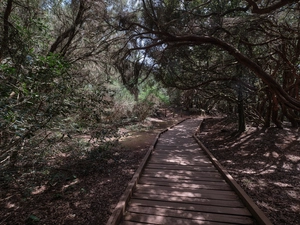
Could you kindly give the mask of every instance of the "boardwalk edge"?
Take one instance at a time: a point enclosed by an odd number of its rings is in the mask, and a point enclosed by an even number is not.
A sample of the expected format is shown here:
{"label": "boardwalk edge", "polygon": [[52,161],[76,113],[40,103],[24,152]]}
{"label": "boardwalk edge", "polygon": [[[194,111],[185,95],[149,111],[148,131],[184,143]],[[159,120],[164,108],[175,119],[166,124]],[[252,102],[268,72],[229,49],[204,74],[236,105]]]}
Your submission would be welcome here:
{"label": "boardwalk edge", "polygon": [[132,195],[133,191],[137,184],[139,180],[143,170],[151,155],[151,154],[155,147],[160,136],[164,133],[171,129],[175,126],[191,118],[186,118],[184,119],[183,119],[157,134],[157,135],[153,143],[149,148],[141,163],[139,167],[136,171],[128,185],[125,191],[121,197],[118,203],[110,217],[106,225],[115,225],[119,224],[122,218],[125,213],[126,207]]}
{"label": "boardwalk edge", "polygon": [[236,192],[239,196],[244,204],[246,205],[248,209],[259,224],[264,225],[273,225],[273,224],[266,216],[262,211],[246,193],[241,187],[234,179],[229,173],[220,163],[204,145],[197,137],[197,133],[201,132],[200,129],[201,125],[204,120],[202,120],[198,127],[193,135],[194,138],[199,145],[205,152],[208,156],[214,165],[225,179],[228,183]]}

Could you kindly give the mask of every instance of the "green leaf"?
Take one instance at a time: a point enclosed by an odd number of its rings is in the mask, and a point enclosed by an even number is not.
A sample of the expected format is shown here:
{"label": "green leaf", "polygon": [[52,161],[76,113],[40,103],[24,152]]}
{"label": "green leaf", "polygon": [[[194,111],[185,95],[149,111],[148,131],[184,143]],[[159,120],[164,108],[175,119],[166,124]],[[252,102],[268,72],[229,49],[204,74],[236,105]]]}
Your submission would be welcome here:
{"label": "green leaf", "polygon": [[39,219],[38,217],[34,215],[30,215],[29,218],[30,219],[33,221],[38,222],[40,221],[40,217]]}

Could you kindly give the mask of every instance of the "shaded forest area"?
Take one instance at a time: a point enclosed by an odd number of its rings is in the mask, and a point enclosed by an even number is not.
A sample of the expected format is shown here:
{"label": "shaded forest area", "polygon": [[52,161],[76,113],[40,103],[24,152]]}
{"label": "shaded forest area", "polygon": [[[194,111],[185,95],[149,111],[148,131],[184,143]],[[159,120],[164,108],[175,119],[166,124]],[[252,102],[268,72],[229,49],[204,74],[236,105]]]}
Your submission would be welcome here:
{"label": "shaded forest area", "polygon": [[300,140],[299,133],[296,129],[289,126],[283,129],[269,128],[259,128],[248,125],[246,131],[239,136],[235,136],[233,131],[236,126],[236,120],[230,116],[223,118],[215,118],[205,119],[201,131],[197,136],[203,141],[205,145],[211,152],[228,171],[259,207],[274,224],[300,224],[300,190],[299,186],[300,182],[299,172],[300,168]]}
{"label": "shaded forest area", "polygon": [[[175,0],[29,0],[5,0],[0,2],[0,181],[1,199],[0,224],[22,224],[47,223],[47,215],[55,214],[60,224],[68,224],[68,220],[61,219],[67,214],[60,214],[58,208],[37,205],[37,209],[25,210],[26,204],[34,205],[44,200],[41,196],[51,193],[53,201],[59,201],[76,211],[78,204],[87,212],[92,206],[88,203],[82,205],[73,200],[70,204],[67,199],[71,196],[78,200],[99,190],[73,188],[91,173],[103,177],[121,173],[117,186],[125,187],[144,152],[137,149],[121,151],[120,141],[133,132],[153,129],[186,114],[233,116],[235,125],[222,128],[236,141],[254,127],[262,131],[273,130],[280,135],[272,137],[297,143],[300,123],[300,4],[298,0],[235,0],[231,1]],[[87,215],[76,215],[70,211],[70,219],[92,224],[94,220]],[[98,195],[95,209],[101,210],[101,198],[109,199],[107,196],[115,195],[107,185],[106,198]],[[297,149],[284,147],[287,152],[295,152],[294,164],[299,165]],[[292,185],[299,185],[299,179],[295,176]],[[255,161],[259,160],[249,153],[246,157]],[[293,173],[299,173],[299,166],[294,166]],[[24,212],[17,219],[15,212]],[[114,203],[108,202],[104,211]],[[62,212],[67,206],[60,204]],[[275,221],[284,224],[285,219]],[[229,146],[234,144],[225,142]],[[115,165],[117,161],[123,163]]]}

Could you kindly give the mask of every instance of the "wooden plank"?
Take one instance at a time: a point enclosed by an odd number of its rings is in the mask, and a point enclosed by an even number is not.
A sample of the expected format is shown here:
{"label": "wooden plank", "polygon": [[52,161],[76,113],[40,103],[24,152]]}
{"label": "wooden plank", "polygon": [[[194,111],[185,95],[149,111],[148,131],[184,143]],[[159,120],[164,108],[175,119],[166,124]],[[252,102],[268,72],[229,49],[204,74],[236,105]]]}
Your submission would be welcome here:
{"label": "wooden plank", "polygon": [[216,182],[223,181],[219,178],[209,177],[193,177],[174,175],[169,175],[163,176],[152,174],[144,174],[141,176],[146,177],[148,177],[166,179],[175,181],[178,180],[200,181],[207,181]]}
{"label": "wooden plank", "polygon": [[214,165],[211,163],[201,163],[193,164],[177,163],[168,163],[152,162],[148,161],[149,164],[163,165],[166,166],[184,166],[199,167],[211,167]]}
{"label": "wooden plank", "polygon": [[183,143],[180,144],[176,142],[172,143],[163,142],[159,141],[156,146],[157,148],[158,149],[163,148],[161,149],[165,148],[166,150],[169,149],[180,150],[195,149],[199,149],[199,144],[198,146],[196,142],[191,144],[190,145],[187,141],[185,144]]}
{"label": "wooden plank", "polygon": [[[177,139],[178,141],[178,137],[173,140],[167,140],[168,139],[167,136],[165,141],[164,139],[163,141],[163,137],[161,137],[158,142],[157,144],[158,146],[175,147],[175,149],[188,148],[192,147],[193,148],[199,148],[199,146],[195,140],[185,138],[186,141],[182,142],[184,141],[178,142]],[[170,136],[169,139],[171,139]]]}
{"label": "wooden plank", "polygon": [[198,171],[180,170],[163,170],[148,168],[146,167],[144,171],[145,174],[153,174],[164,175],[176,175],[185,176],[200,177],[198,176],[205,177],[214,177],[221,178],[221,174],[217,171],[208,171],[210,172],[204,171]]}
{"label": "wooden plank", "polygon": [[207,161],[207,156],[202,156],[198,154],[190,154],[182,153],[184,154],[179,154],[173,153],[175,154],[169,153],[163,153],[157,152],[152,154],[152,158],[156,159],[177,159],[194,160],[203,160]]}
{"label": "wooden plank", "polygon": [[189,171],[217,171],[216,168],[211,165],[207,165],[206,167],[192,166],[194,165],[188,166],[190,165],[181,166],[183,165],[167,165],[147,163],[147,168],[152,169],[169,170],[180,170],[185,169]]}
{"label": "wooden plank", "polygon": [[[207,155],[199,153],[199,150],[195,150],[196,151],[192,154],[191,152],[187,152],[183,151],[182,152],[170,151],[154,151],[152,154],[152,156],[157,156],[168,157],[166,156],[173,157],[175,156],[180,157],[193,157],[191,156],[202,158],[207,158]],[[198,151],[198,153],[196,152]]]}
{"label": "wooden plank", "polygon": [[136,193],[155,194],[157,194],[167,196],[180,196],[184,197],[203,198],[213,199],[228,200],[234,200],[238,199],[238,197],[234,192],[230,191],[210,190],[201,189],[197,190],[189,189],[191,190],[175,189],[164,187],[155,188],[155,186],[146,186],[140,184],[136,186]]}
{"label": "wooden plank", "polygon": [[171,151],[178,152],[195,153],[199,152],[199,146],[198,148],[194,147],[186,147],[172,146],[166,147],[168,146],[162,146],[158,145],[155,149],[155,151],[164,152],[169,152]]}
{"label": "wooden plank", "polygon": [[221,177],[217,177],[209,176],[209,174],[205,174],[198,176],[189,176],[180,174],[176,175],[161,174],[149,173],[143,173],[143,176],[146,177],[153,177],[160,178],[164,179],[164,178],[176,180],[180,179],[183,180],[190,180],[201,181],[199,180],[208,181],[218,181],[223,180],[219,178]]}
{"label": "wooden plank", "polygon": [[152,156],[153,159],[176,159],[193,160],[203,160],[207,161],[207,156],[198,154],[194,154],[178,153],[174,153],[174,154],[169,152],[167,153],[155,152],[157,153],[153,153]]}
{"label": "wooden plank", "polygon": [[173,146],[167,146],[157,145],[156,149],[154,150],[157,151],[174,151],[187,152],[191,151],[193,152],[197,152],[194,150],[199,150],[199,145],[198,147],[196,146],[177,146],[179,145]]}
{"label": "wooden plank", "polygon": [[154,181],[154,182],[156,181],[168,183],[173,184],[179,184],[177,183],[184,184],[193,184],[206,185],[210,185],[224,187],[229,186],[224,180],[218,179],[215,181],[197,180],[190,180],[174,179],[162,178],[158,178],[152,177],[142,176],[141,180]]}
{"label": "wooden plank", "polygon": [[159,154],[175,154],[177,155],[182,154],[189,155],[187,154],[194,155],[204,156],[206,155],[201,153],[199,154],[198,155],[199,149],[188,149],[182,150],[178,149],[176,150],[166,149],[168,150],[164,149],[154,149],[156,150],[152,153]]}
{"label": "wooden plank", "polygon": [[[207,184],[203,184],[203,182],[200,184],[186,183],[182,183],[172,182],[162,181],[159,179],[155,180],[157,181],[150,180],[146,178],[143,178],[139,180],[139,184],[145,184],[159,186],[164,186],[176,188],[195,189],[202,189],[221,190],[232,190],[230,186],[226,184],[220,185]],[[159,188],[158,186],[157,188]]]}
{"label": "wooden plank", "polygon": [[212,221],[196,220],[188,219],[169,217],[153,215],[142,214],[132,213],[127,213],[124,218],[124,220],[132,221],[137,222],[141,222],[151,224],[158,224],[156,225],[165,224],[171,224],[190,225],[199,225],[203,224],[208,225],[230,225],[231,223],[211,222]]}
{"label": "wooden plank", "polygon": [[161,201],[178,203],[183,204],[181,203],[196,205],[205,205],[223,207],[246,208],[245,207],[239,199],[233,200],[222,200],[218,199],[198,198],[189,197],[175,196],[164,196],[157,194],[134,193],[132,201],[133,200],[144,200]]}
{"label": "wooden plank", "polygon": [[171,154],[155,154],[151,156],[151,160],[165,161],[169,161],[170,162],[173,160],[177,161],[178,160],[187,160],[195,162],[201,162],[208,163],[210,164],[211,162],[209,161],[207,157],[200,156],[189,154],[188,156],[187,154],[179,156]]}
{"label": "wooden plank", "polygon": [[182,150],[185,149],[199,149],[199,146],[196,145],[196,142],[191,144],[191,140],[187,140],[183,141],[180,142],[176,140],[177,141],[173,140],[175,141],[160,141],[157,143],[157,147],[159,148],[174,149]]}
{"label": "wooden plank", "polygon": [[[174,140],[167,140],[167,136],[165,141],[164,139],[163,141],[163,137],[160,138],[157,144],[159,146],[164,146],[169,147],[171,146],[176,148],[174,149],[188,148],[192,147],[193,148],[199,148],[199,144],[197,147],[197,143],[196,141],[189,138],[190,139],[185,138],[186,141],[182,142],[184,141],[179,142],[177,141],[178,139],[178,135],[177,138],[175,136]],[[171,139],[171,137],[168,138]]]}
{"label": "wooden plank", "polygon": [[164,158],[166,159],[151,157],[152,158],[148,161],[151,163],[157,163],[162,164],[166,163],[169,164],[186,165],[210,165],[212,164],[211,161],[204,159],[197,159],[193,160],[193,158],[179,159],[174,159]]}
{"label": "wooden plank", "polygon": [[149,223],[141,223],[129,221],[123,221],[119,224],[122,225],[147,225],[148,224],[149,225]]}
{"label": "wooden plank", "polygon": [[[235,192],[229,187],[229,189],[225,190],[224,188],[214,189],[199,188],[181,187],[175,187],[174,185],[168,186],[159,186],[151,184],[145,184],[139,183],[138,188],[140,188],[152,190],[158,189],[159,191],[164,190],[171,192],[174,191],[186,191],[190,193],[209,193],[216,192],[217,195],[218,193],[224,195],[237,196]],[[180,185],[179,183],[178,185]]]}
{"label": "wooden plank", "polygon": [[[134,195],[134,197],[129,204],[132,206],[143,206],[160,207],[174,209],[189,210],[202,212],[213,213],[225,214],[232,215],[236,215],[251,216],[250,212],[244,207],[224,206],[219,205],[215,205],[213,204],[218,202],[211,200],[199,199],[199,201],[203,201],[203,203],[201,202],[197,204],[185,202],[173,201],[159,201],[148,199],[150,200],[140,199],[136,199]],[[228,201],[228,203],[232,203],[234,202]],[[227,201],[222,201],[223,204]]]}
{"label": "wooden plank", "polygon": [[131,213],[147,214],[154,215],[165,216],[170,217],[183,218],[196,220],[200,220],[218,222],[230,223],[239,224],[253,224],[253,220],[247,216],[242,216],[223,214],[211,213],[207,213],[196,211],[192,211],[173,209],[169,209],[156,207],[142,206],[130,206],[127,211]]}
{"label": "wooden plank", "polygon": [[159,144],[173,145],[178,146],[196,146],[196,143],[192,136],[193,135],[187,136],[182,136],[182,134],[173,135],[169,133],[167,134],[169,135],[165,135],[161,138],[160,139],[158,143]]}

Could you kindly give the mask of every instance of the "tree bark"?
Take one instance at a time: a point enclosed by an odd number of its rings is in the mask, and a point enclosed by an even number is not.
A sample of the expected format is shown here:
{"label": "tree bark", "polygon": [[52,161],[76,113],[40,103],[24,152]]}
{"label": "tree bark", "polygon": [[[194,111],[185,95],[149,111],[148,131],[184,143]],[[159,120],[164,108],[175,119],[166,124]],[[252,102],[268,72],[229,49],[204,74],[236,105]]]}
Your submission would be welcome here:
{"label": "tree bark", "polygon": [[244,107],[243,94],[241,85],[239,85],[238,92],[238,132],[241,133],[245,131],[246,129],[245,120]]}
{"label": "tree bark", "polygon": [[279,109],[279,104],[275,95],[273,93],[272,100],[273,104],[272,105],[272,119],[273,123],[278,127],[276,128],[281,128],[281,129],[283,128],[282,125],[281,121],[278,119]]}
{"label": "tree bark", "polygon": [[8,20],[10,15],[12,11],[12,8],[13,0],[7,0],[7,3],[3,19],[3,37],[1,41],[0,54],[0,62],[4,56],[5,51],[8,49],[9,33],[9,22]]}
{"label": "tree bark", "polygon": [[271,122],[271,118],[272,106],[272,102],[271,98],[270,93],[267,93],[268,102],[268,106],[266,108],[265,120],[264,127],[268,128],[269,126],[270,128]]}
{"label": "tree bark", "polygon": [[292,112],[286,108],[287,107],[282,106],[282,110],[283,116],[285,116],[291,123],[292,127],[296,128],[297,126],[298,128],[298,123],[296,119],[295,120],[296,116],[297,115],[293,115],[293,112]]}

